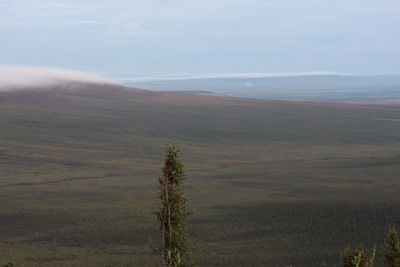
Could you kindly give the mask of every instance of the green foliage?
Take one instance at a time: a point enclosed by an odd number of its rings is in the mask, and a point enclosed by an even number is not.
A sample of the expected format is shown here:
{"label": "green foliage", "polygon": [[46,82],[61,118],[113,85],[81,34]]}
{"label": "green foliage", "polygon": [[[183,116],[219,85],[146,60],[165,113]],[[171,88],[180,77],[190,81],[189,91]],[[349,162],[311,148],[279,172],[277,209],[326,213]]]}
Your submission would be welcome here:
{"label": "green foliage", "polygon": [[376,249],[375,248],[370,252],[366,251],[361,247],[359,248],[354,250],[350,248],[345,248],[343,258],[343,267],[373,267],[374,265],[376,253]]}
{"label": "green foliage", "polygon": [[6,263],[8,264],[3,265],[3,267],[15,267],[15,264],[11,262]]}
{"label": "green foliage", "polygon": [[399,239],[398,234],[394,226],[395,225],[390,226],[390,227],[388,236],[386,240],[385,247],[384,262],[385,266],[390,267],[400,267],[400,243]]}
{"label": "green foliage", "polygon": [[183,182],[185,178],[184,171],[184,167],[179,158],[179,151],[174,144],[169,144],[166,149],[164,165],[162,168],[163,177],[159,179],[159,200],[160,198],[158,217],[160,224],[160,228],[162,236],[161,245],[161,252],[163,265],[169,267],[188,266],[192,264],[190,256],[191,248],[189,244],[189,238],[187,232],[187,219],[190,214],[187,210],[187,200],[184,196],[183,191]]}

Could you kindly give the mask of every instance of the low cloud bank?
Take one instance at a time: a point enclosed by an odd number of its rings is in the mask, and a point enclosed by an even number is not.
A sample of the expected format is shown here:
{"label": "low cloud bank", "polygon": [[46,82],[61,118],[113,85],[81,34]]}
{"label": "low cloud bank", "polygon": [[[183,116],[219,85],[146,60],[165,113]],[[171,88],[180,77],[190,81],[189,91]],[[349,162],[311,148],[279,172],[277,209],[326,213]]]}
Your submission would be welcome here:
{"label": "low cloud bank", "polygon": [[115,81],[97,74],[81,72],[79,71],[68,70],[46,67],[26,67],[14,66],[0,65],[0,91],[10,91],[12,90],[32,88],[39,89],[43,88],[44,89],[55,86],[73,83],[101,84],[118,85]]}
{"label": "low cloud bank", "polygon": [[137,82],[160,81],[172,81],[179,80],[202,79],[206,79],[229,78],[263,78],[286,77],[313,76],[322,76],[326,75],[343,76],[351,76],[352,74],[338,72],[326,71],[317,71],[315,72],[305,72],[283,73],[230,73],[208,74],[197,74],[193,75],[189,74],[177,74],[167,75],[153,76],[133,78],[125,77],[121,77],[117,79],[123,82]]}

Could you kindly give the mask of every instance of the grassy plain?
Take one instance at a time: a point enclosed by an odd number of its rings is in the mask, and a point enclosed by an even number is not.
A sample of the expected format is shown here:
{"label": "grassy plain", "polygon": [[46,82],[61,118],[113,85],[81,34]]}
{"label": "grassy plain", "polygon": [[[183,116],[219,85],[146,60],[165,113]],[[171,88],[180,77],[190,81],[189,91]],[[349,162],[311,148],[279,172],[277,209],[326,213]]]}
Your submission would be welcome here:
{"label": "grassy plain", "polygon": [[325,261],[332,267],[338,264],[342,247],[362,243],[369,246],[382,243],[390,223],[400,224],[400,105],[361,105],[271,101],[116,89],[97,88],[93,90],[2,92],[0,97],[0,259],[5,263],[10,259],[20,266],[157,266],[158,261],[149,244],[157,245],[157,228],[153,212],[164,145],[170,141],[179,144],[188,177],[186,189],[195,212],[191,221],[193,238],[198,247],[195,255],[199,266],[316,266]]}

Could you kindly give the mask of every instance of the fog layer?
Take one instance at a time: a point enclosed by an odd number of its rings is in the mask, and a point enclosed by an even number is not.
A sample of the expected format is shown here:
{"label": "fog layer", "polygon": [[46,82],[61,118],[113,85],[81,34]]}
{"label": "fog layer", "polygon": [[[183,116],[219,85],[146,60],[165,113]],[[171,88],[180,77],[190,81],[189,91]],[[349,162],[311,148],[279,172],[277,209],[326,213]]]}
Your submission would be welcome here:
{"label": "fog layer", "polygon": [[67,70],[54,68],[33,66],[29,67],[14,66],[0,65],[0,91],[9,91],[13,90],[34,88],[35,89],[46,89],[52,86],[63,85],[66,83],[113,84],[114,85],[118,83],[110,79],[97,74],[81,72],[79,71]]}

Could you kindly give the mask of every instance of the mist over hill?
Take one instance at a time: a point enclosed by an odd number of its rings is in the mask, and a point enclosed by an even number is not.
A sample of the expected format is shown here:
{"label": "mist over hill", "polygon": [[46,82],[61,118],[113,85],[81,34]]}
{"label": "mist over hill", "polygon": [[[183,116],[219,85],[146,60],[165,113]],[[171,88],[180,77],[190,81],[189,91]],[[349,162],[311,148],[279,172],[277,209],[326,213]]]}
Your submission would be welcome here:
{"label": "mist over hill", "polygon": [[118,86],[117,82],[109,78],[107,78],[97,74],[77,71],[45,67],[24,67],[0,65],[0,91],[12,91],[24,89],[33,89],[37,90],[44,89],[53,89],[60,88],[69,89],[87,87],[87,85],[95,85]]}
{"label": "mist over hill", "polygon": [[247,75],[249,77],[213,77],[209,78],[205,77],[198,78],[194,77],[186,78],[144,79],[123,80],[122,83],[126,85],[153,90],[170,91],[198,91],[202,90],[233,97],[244,97],[266,99],[295,100],[325,102],[374,102],[379,103],[396,102],[400,102],[400,75],[355,75],[320,73],[322,74],[312,73],[308,75],[303,74],[297,75],[284,75],[273,77],[254,77]]}

